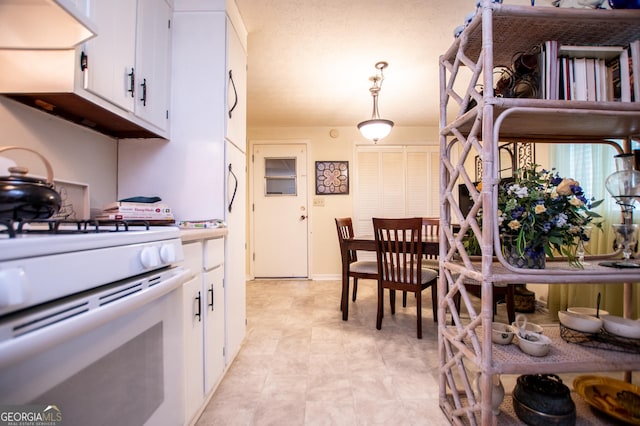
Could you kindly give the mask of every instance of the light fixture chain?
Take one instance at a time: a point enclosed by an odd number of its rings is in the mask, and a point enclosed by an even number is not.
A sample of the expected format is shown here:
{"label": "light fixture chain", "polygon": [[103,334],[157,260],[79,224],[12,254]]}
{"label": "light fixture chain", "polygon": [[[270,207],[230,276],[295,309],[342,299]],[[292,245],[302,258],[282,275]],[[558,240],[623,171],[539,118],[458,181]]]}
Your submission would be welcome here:
{"label": "light fixture chain", "polygon": [[383,73],[383,69],[387,67],[388,63],[384,61],[380,61],[375,64],[375,68],[380,72],[369,79],[374,83],[369,90],[373,99],[373,105],[372,118],[358,124],[359,129],[365,138],[370,139],[376,142],[389,134],[394,124],[392,121],[379,118],[378,99],[384,77]]}

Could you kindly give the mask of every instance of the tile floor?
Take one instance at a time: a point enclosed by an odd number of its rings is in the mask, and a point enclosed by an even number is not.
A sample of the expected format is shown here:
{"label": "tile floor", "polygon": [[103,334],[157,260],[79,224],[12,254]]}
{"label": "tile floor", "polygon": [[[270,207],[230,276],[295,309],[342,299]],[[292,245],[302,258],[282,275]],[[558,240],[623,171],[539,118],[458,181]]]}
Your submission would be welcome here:
{"label": "tile floor", "polygon": [[[357,302],[350,304],[348,322],[342,321],[339,307],[340,281],[255,280],[247,282],[247,336],[242,348],[198,421],[197,426],[268,425],[371,425],[378,424],[439,426],[449,424],[438,405],[438,375],[437,327],[432,318],[430,289],[425,291],[423,297],[423,340],[416,340],[415,303],[409,302],[407,308],[397,307],[395,316],[391,316],[386,303],[382,330],[375,330],[376,294],[374,281],[360,280]],[[499,304],[496,320],[506,321],[506,307]],[[545,312],[537,312],[532,320],[544,323]]]}

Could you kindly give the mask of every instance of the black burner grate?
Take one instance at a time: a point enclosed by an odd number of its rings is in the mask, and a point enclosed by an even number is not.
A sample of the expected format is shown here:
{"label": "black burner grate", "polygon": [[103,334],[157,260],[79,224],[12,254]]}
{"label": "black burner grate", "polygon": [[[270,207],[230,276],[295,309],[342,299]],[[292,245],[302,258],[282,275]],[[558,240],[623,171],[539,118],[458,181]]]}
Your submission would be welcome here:
{"label": "black burner grate", "polygon": [[0,222],[0,235],[7,235],[11,238],[16,238],[17,235],[30,234],[85,234],[107,232],[124,232],[129,231],[131,227],[135,226],[138,231],[142,228],[148,231],[150,226],[148,221],[131,221],[115,220],[107,221],[85,220],[36,219],[22,220],[16,221],[5,219]]}

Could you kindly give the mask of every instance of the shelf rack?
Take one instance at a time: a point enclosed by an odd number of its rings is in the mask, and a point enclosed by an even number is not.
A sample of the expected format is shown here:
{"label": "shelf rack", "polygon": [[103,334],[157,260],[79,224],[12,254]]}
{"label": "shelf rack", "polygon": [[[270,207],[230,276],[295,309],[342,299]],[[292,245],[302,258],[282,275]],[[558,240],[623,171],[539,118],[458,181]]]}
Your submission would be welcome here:
{"label": "shelf rack", "polygon": [[[582,347],[565,342],[560,338],[558,326],[549,330],[554,346],[548,357],[536,358],[523,354],[515,347],[500,347],[491,343],[492,299],[493,283],[500,283],[625,283],[626,294],[630,294],[633,283],[640,281],[640,272],[633,270],[613,270],[592,264],[581,270],[569,267],[568,262],[548,262],[545,270],[522,270],[508,265],[501,254],[497,224],[498,142],[513,141],[535,143],[608,143],[620,151],[629,149],[632,141],[640,136],[640,84],[634,84],[635,102],[604,102],[498,98],[493,93],[493,70],[497,67],[510,65],[515,55],[551,39],[561,44],[626,46],[640,37],[640,10],[620,10],[572,9],[505,5],[483,0],[478,12],[468,26],[440,58],[441,117],[440,122],[441,240],[440,251],[441,271],[438,292],[438,314],[440,366],[440,405],[452,424],[489,425],[500,421],[491,412],[491,375],[505,373],[538,373],[640,370],[640,356]],[[481,312],[476,312],[464,285],[466,279],[482,282]],[[466,165],[476,154],[482,159],[482,190],[476,188]],[[479,260],[465,252],[462,240],[467,231],[476,234],[482,253]],[[465,214],[460,210],[455,191],[461,182],[466,186],[472,199],[472,209]],[[480,398],[474,392],[464,363],[472,363],[482,373]],[[470,316],[468,321],[461,321],[454,299],[458,296]],[[633,75],[640,76],[640,57],[632,65]],[[484,220],[481,228],[476,216],[481,207]],[[623,139],[623,148],[609,139]],[[454,325],[447,325],[448,314]]]}

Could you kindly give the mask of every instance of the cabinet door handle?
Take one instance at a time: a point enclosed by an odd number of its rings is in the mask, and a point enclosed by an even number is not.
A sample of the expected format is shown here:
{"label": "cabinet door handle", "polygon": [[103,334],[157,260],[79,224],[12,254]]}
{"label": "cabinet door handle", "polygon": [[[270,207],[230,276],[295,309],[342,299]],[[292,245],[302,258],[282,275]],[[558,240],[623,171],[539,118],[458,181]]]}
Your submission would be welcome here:
{"label": "cabinet door handle", "polygon": [[146,99],[147,87],[146,78],[144,78],[142,84],[141,82],[142,94],[142,98],[140,99],[143,103],[143,106],[146,106]]}
{"label": "cabinet door handle", "polygon": [[229,182],[229,177],[233,177],[234,179],[234,188],[233,193],[230,199],[228,207],[228,211],[231,212],[233,203],[234,202],[238,187],[238,179],[232,169],[232,164],[230,163],[228,167],[228,172],[229,170],[228,176],[228,180]]}
{"label": "cabinet door handle", "polygon": [[233,78],[232,74],[232,70],[229,70],[229,81],[233,89],[234,93],[234,102],[228,113],[230,119],[231,117],[232,119],[232,113],[235,108],[237,105],[238,101],[238,97],[236,87]]}
{"label": "cabinet door handle", "polygon": [[88,56],[84,53],[86,52],[82,51],[80,57],[80,67],[81,71],[85,71],[88,67]]}
{"label": "cabinet door handle", "polygon": [[129,89],[127,90],[131,95],[131,97],[134,97],[135,85],[135,77],[134,68],[132,68],[130,73],[128,73],[129,81]]}
{"label": "cabinet door handle", "polygon": [[201,293],[202,292],[198,291],[198,294],[195,300],[197,304],[197,309],[195,315],[198,319],[198,323],[202,321],[201,314],[202,313],[201,306]]}
{"label": "cabinet door handle", "polygon": [[214,311],[214,295],[213,284],[211,284],[209,290],[208,288],[208,292],[210,296],[208,305],[211,309],[211,311]]}

